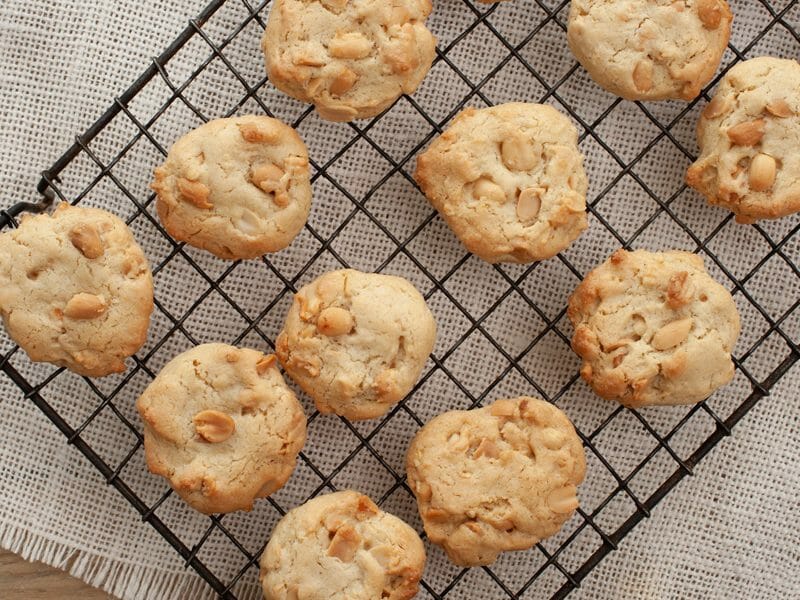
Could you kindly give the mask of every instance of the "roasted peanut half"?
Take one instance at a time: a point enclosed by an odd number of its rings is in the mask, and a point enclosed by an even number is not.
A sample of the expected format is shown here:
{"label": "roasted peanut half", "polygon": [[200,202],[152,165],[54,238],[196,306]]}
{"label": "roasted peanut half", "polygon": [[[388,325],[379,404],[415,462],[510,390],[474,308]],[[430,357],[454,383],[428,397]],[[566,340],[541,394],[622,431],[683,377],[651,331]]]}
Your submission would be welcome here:
{"label": "roasted peanut half", "polygon": [[69,234],[69,238],[73,246],[81,252],[86,258],[91,259],[98,258],[104,254],[104,248],[100,236],[95,227],[87,223],[83,223],[76,226]]}
{"label": "roasted peanut half", "polygon": [[729,139],[734,145],[749,146],[754,146],[760,142],[764,135],[764,131],[765,123],[764,119],[759,119],[754,121],[741,123],[730,128],[727,133]]}
{"label": "roasted peanut half", "polygon": [[753,158],[750,165],[749,180],[751,190],[759,192],[768,190],[772,187],[776,179],[777,167],[776,159],[766,154],[760,153]]}
{"label": "roasted peanut half", "polygon": [[525,172],[532,170],[539,163],[539,157],[535,154],[533,144],[527,139],[520,135],[511,135],[501,143],[501,157],[504,164],[509,170]]}
{"label": "roasted peanut half", "polygon": [[794,114],[787,101],[783,99],[779,99],[771,102],[766,105],[765,108],[768,113],[779,118],[788,118]]}
{"label": "roasted peanut half", "polygon": [[209,200],[210,190],[204,183],[189,180],[184,178],[179,178],[177,181],[178,190],[182,198],[198,208],[203,209],[209,209],[213,208],[213,204]]}
{"label": "roasted peanut half", "polygon": [[577,497],[577,488],[573,485],[568,485],[555,490],[550,493],[547,498],[547,506],[554,512],[561,514],[566,514],[571,512],[578,508],[579,504]]}
{"label": "roasted peanut half", "polygon": [[235,423],[229,415],[215,410],[206,410],[196,414],[193,419],[196,431],[201,438],[210,443],[220,443],[228,439],[235,432]]}
{"label": "roasted peanut half", "polygon": [[696,4],[699,17],[705,28],[712,30],[717,29],[721,24],[723,12],[719,2],[719,0],[699,0]]}
{"label": "roasted peanut half", "polygon": [[473,190],[474,196],[481,200],[487,200],[492,202],[501,203],[506,200],[506,194],[499,185],[486,178],[481,178],[474,183]]}
{"label": "roasted peanut half", "polygon": [[538,216],[541,209],[542,202],[541,198],[544,192],[542,188],[529,187],[521,191],[517,204],[516,211],[518,218],[524,223],[528,223],[534,221]]}
{"label": "roasted peanut half", "polygon": [[354,320],[350,312],[345,309],[338,307],[328,307],[321,312],[317,320],[317,328],[320,333],[329,337],[334,337],[346,334],[352,331],[354,324]]}
{"label": "roasted peanut half", "polygon": [[679,345],[687,338],[693,324],[693,319],[691,317],[674,321],[662,327],[656,332],[651,341],[651,346],[658,351],[664,351]]}
{"label": "roasted peanut half", "polygon": [[101,316],[107,311],[107,304],[104,298],[96,295],[85,293],[78,293],[71,298],[64,309],[63,313],[66,317],[79,320],[90,320]]}

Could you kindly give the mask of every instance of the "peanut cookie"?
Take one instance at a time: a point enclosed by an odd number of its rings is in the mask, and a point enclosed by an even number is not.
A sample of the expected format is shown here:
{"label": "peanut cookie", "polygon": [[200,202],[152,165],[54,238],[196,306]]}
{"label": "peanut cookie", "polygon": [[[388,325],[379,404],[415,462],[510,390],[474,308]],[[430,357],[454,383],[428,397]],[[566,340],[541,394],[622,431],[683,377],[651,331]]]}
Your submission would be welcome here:
{"label": "peanut cookie", "polygon": [[488,262],[511,262],[524,263],[549,258],[568,247],[587,226],[585,200],[587,181],[577,143],[577,131],[564,115],[548,105],[512,103],[478,110],[469,108],[460,113],[445,132],[419,157],[415,177],[426,196],[468,250]]}
{"label": "peanut cookie", "polygon": [[702,259],[696,255],[679,251],[658,252],[618,250],[604,263],[588,274],[569,299],[568,315],[575,329],[572,347],[583,360],[581,375],[602,398],[617,400],[628,407],[687,404],[699,402],[732,379],[734,372],[731,354],[740,330],[739,316],[731,294],[706,273]]}
{"label": "peanut cookie", "polygon": [[339,270],[325,274],[299,290],[287,316],[284,328],[276,341],[276,353],[287,373],[313,400],[321,413],[335,413],[353,420],[369,419],[383,415],[409,392],[417,380],[434,345],[436,329],[434,319],[423,298],[409,282],[399,277],[348,270]]}
{"label": "peanut cookie", "polygon": [[710,203],[728,208],[736,214],[736,220],[741,223],[752,223],[759,219],[776,218],[800,211],[800,64],[796,60],[760,57],[737,64],[723,78],[712,101],[706,106],[698,123],[697,132],[701,155],[687,171],[687,182],[708,198]]}
{"label": "peanut cookie", "polygon": [[416,596],[425,561],[424,546],[416,532],[402,520],[381,510],[366,496],[353,491],[342,491],[315,498],[288,512],[276,526],[260,561],[261,571],[260,578],[266,600],[407,600]]}
{"label": "peanut cookie", "polygon": [[0,235],[0,312],[9,335],[35,362],[49,362],[88,377],[99,377],[126,370],[124,361],[141,347],[146,339],[153,302],[153,282],[148,262],[126,224],[114,215],[96,208],[74,207],[62,202],[51,215],[23,215],[19,228]]}
{"label": "peanut cookie", "polygon": [[557,532],[578,506],[576,486],[584,479],[585,457],[580,440],[568,418],[556,407],[541,400],[523,397],[511,400],[498,400],[488,407],[474,410],[446,412],[434,418],[419,431],[409,447],[406,462],[409,484],[416,497],[426,533],[431,541],[442,546],[451,560],[462,567],[492,564],[501,552],[527,549]]}
{"label": "peanut cookie", "polygon": [[572,0],[568,23],[568,43],[577,59],[596,83],[608,91],[629,100],[694,99],[711,79],[718,68],[729,39],[732,16],[726,0],[624,0],[612,2],[605,0]]}
{"label": "peanut cookie", "polygon": [[268,496],[282,487],[290,476],[306,437],[306,418],[298,401],[281,376],[274,355],[264,355],[258,351],[221,344],[203,344],[180,354],[167,363],[135,404],[144,422],[145,458],[150,471],[168,479],[172,488],[191,506],[204,514],[251,510],[254,499]]}
{"label": "peanut cookie", "polygon": [[274,0],[262,42],[269,79],[281,91],[301,101],[313,103],[322,118],[334,121],[347,121],[374,116],[382,112],[403,94],[411,94],[416,90],[429,70],[435,54],[435,39],[424,24],[433,7],[429,0]]}
{"label": "peanut cookie", "polygon": [[157,211],[164,227],[175,239],[206,250],[223,259],[249,259],[286,248],[306,223],[310,209],[311,195],[308,154],[305,145],[293,129],[277,120],[264,116],[244,116],[211,121],[190,132],[174,144],[163,166],[156,169],[152,189],[158,193]]}

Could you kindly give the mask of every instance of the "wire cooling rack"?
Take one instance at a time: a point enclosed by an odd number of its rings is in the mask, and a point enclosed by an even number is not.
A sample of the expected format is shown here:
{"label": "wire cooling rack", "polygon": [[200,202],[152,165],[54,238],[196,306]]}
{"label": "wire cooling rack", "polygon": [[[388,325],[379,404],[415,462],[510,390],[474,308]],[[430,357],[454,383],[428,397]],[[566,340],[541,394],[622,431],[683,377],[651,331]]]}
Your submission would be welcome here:
{"label": "wire cooling rack", "polygon": [[[474,407],[502,396],[536,395],[558,404],[572,418],[587,450],[588,478],[580,490],[582,507],[560,533],[527,552],[506,554],[492,567],[468,570],[451,566],[437,548],[431,548],[420,595],[433,598],[562,598],[578,587],[594,567],[686,476],[798,360],[800,278],[796,216],[747,227],[735,224],[726,212],[709,206],[683,184],[683,172],[694,156],[693,124],[709,97],[707,92],[693,103],[625,103],[597,89],[568,53],[564,39],[568,2],[549,0],[482,5],[438,2],[429,24],[439,39],[436,63],[421,89],[372,121],[347,124],[325,123],[308,107],[278,94],[266,80],[258,47],[270,2],[215,0],[182,33],[41,178],[39,204],[20,204],[0,213],[0,227],[13,226],[20,211],[45,209],[54,199],[100,206],[124,216],[153,262],[157,298],[149,340],[122,375],[92,381],[46,365],[35,365],[6,337],[1,338],[0,368],[106,479],[222,598],[257,597],[257,562],[269,530],[286,510],[321,492],[352,486],[370,494],[384,507],[421,528],[403,472],[403,452],[415,430],[434,415],[447,409]],[[405,275],[423,291],[439,322],[439,341],[422,378],[408,397],[381,420],[358,423],[318,415],[306,400],[310,435],[296,472],[287,486],[249,514],[200,518],[177,500],[161,479],[144,474],[141,426],[131,406],[140,392],[175,352],[211,340],[271,349],[294,290],[321,272],[343,266]],[[713,275],[732,291],[743,319],[743,333],[736,351],[736,376],[732,384],[697,406],[635,411],[596,399],[577,377],[578,360],[569,351],[570,326],[565,317],[566,298],[584,274],[619,247],[686,248],[701,254]],[[487,265],[465,253],[423,198],[410,175],[415,157],[461,108],[513,100],[547,102],[568,113],[578,126],[591,186],[589,197],[590,229],[569,249],[551,261],[532,265]],[[213,117],[264,112],[294,124],[310,148],[315,196],[310,223],[289,250],[257,261],[226,263],[173,241],[159,224],[147,183],[171,143],[182,133]],[[798,1],[734,0],[735,31],[723,62],[723,71],[744,58],[765,54],[796,56],[800,46]]]}

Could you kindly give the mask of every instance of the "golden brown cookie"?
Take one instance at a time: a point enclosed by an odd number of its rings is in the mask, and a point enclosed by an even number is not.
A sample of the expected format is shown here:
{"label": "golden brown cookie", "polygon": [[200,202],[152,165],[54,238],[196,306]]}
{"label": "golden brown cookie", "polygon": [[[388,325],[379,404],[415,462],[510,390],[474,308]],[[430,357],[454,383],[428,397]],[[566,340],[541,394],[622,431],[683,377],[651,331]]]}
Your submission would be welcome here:
{"label": "golden brown cookie", "polygon": [[0,235],[0,313],[10,337],[36,362],[50,362],[86,376],[99,377],[125,370],[124,360],[133,355],[145,342],[153,305],[153,282],[148,262],[126,224],[116,216],[98,208],[74,207],[62,202],[51,215],[23,215],[19,228]]}
{"label": "golden brown cookie", "polygon": [[585,199],[587,182],[578,145],[577,131],[568,118],[548,105],[510,103],[483,109],[466,109],[455,118],[448,129],[418,158],[415,178],[426,196],[469,251],[489,262],[512,262],[525,263],[549,258],[568,247],[587,226]]}
{"label": "golden brown cookie", "polygon": [[315,498],[288,512],[277,525],[261,558],[261,580],[265,600],[409,600],[416,595],[426,559],[423,543],[413,529],[400,519],[379,509],[367,496],[353,491],[342,491]]}
{"label": "golden brown cookie", "polygon": [[752,223],[760,219],[776,218],[800,211],[800,64],[796,60],[760,57],[737,64],[722,79],[711,102],[706,106],[698,123],[697,132],[701,155],[687,171],[687,182],[705,196],[713,204],[722,206],[734,212],[739,223]]}
{"label": "golden brown cookie", "polygon": [[569,16],[567,40],[573,53],[595,82],[609,92],[630,100],[694,99],[714,75],[725,52],[730,34],[732,17],[727,0],[572,0]]}
{"label": "golden brown cookie", "polygon": [[305,146],[294,129],[273,118],[262,116],[245,116],[213,120],[188,133],[173,145],[164,164],[155,170],[155,180],[151,187],[158,193],[157,209],[161,222],[172,237],[208,251],[223,259],[247,259],[278,251],[288,246],[306,223],[311,206],[311,192],[308,154]]}
{"label": "golden brown cookie", "polygon": [[135,404],[144,422],[145,457],[150,471],[167,478],[175,491],[193,508],[207,514],[252,509],[254,499],[268,496],[282,487],[291,474],[306,437],[306,418],[298,401],[281,376],[274,355],[264,355],[259,351],[222,344],[203,344],[180,354],[168,362]]}
{"label": "golden brown cookie", "polygon": [[604,263],[588,274],[569,299],[568,315],[575,329],[572,347],[583,360],[581,375],[602,398],[617,400],[628,407],[698,403],[732,379],[734,372],[731,354],[740,330],[739,316],[733,300],[727,290],[708,275],[699,256],[681,251],[655,252],[618,250]]}
{"label": "golden brown cookie", "polygon": [[435,55],[435,39],[424,25],[432,9],[430,0],[394,0],[390,2],[379,0],[274,0],[262,43],[269,79],[278,89],[299,100],[313,103],[322,118],[334,121],[347,121],[374,116],[382,112],[403,94],[411,94],[416,90],[429,70]]}
{"label": "golden brown cookie", "polygon": [[568,418],[556,407],[544,401],[525,397],[511,400],[498,400],[488,407],[467,411],[451,411],[435,417],[418,432],[409,448],[406,461],[409,485],[416,497],[426,533],[431,542],[441,545],[454,563],[464,566],[487,565],[493,563],[501,552],[528,549],[541,540],[556,533],[578,507],[577,488],[585,474],[585,457],[581,442]]}
{"label": "golden brown cookie", "polygon": [[312,398],[320,412],[338,414],[353,420],[369,419],[383,415],[413,388],[434,346],[436,329],[435,321],[422,296],[408,281],[399,277],[348,270],[330,271],[298,291],[276,343],[276,353],[288,375]]}

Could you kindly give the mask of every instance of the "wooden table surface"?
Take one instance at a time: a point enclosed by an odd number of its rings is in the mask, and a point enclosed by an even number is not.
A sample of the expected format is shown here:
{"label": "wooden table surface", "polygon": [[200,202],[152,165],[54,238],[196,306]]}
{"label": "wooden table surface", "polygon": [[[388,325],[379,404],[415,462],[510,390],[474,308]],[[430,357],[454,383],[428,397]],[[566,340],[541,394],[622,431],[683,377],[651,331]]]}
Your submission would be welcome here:
{"label": "wooden table surface", "polygon": [[50,567],[41,563],[34,563],[28,562],[9,552],[0,549],[0,597],[4,600],[48,600],[59,599],[70,600],[74,599],[87,600],[113,600],[113,597],[99,590],[90,587],[62,571]]}

